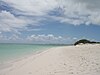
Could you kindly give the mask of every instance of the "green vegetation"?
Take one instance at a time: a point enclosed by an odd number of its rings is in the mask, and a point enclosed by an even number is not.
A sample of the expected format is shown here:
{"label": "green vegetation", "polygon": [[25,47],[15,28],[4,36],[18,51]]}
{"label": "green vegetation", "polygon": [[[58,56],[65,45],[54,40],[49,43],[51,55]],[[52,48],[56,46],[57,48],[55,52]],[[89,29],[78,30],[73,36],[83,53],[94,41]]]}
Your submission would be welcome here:
{"label": "green vegetation", "polygon": [[90,41],[86,39],[82,39],[74,43],[74,45],[83,44],[88,44],[86,43],[91,44],[100,43],[100,42]]}

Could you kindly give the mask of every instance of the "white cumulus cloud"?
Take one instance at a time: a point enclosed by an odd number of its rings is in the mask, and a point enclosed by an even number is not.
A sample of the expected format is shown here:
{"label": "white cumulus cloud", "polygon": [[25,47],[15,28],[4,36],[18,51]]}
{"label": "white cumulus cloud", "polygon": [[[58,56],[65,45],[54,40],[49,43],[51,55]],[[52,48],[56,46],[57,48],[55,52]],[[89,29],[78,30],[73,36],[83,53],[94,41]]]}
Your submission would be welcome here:
{"label": "white cumulus cloud", "polygon": [[27,37],[27,40],[33,42],[31,41],[35,42],[33,41],[38,42],[51,43],[59,43],[57,42],[62,43],[65,39],[65,37],[60,36],[56,36],[52,34],[44,35],[46,34],[43,34],[39,35],[31,35]]}
{"label": "white cumulus cloud", "polygon": [[48,43],[52,44],[57,43],[62,43],[60,44],[64,43],[68,43],[66,42],[72,40],[67,37],[62,36],[58,36],[51,34],[49,34],[45,35],[47,34],[43,34],[33,35],[35,34],[28,36],[27,36],[24,38],[19,35],[15,34],[12,34],[8,36],[1,33],[0,34],[0,44],[2,41],[7,42],[13,42],[18,43],[16,42],[21,43],[36,43],[34,44],[38,43],[43,44],[41,43],[50,44]]}

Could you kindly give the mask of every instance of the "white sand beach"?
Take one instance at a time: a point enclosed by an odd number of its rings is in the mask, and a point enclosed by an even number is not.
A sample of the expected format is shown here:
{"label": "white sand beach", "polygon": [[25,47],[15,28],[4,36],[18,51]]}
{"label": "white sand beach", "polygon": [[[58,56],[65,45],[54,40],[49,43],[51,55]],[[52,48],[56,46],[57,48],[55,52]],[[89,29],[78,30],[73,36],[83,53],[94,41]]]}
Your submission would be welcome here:
{"label": "white sand beach", "polygon": [[32,55],[28,57],[12,62],[11,66],[7,68],[3,69],[0,70],[0,75],[100,75],[100,45],[98,44],[91,45],[87,44],[85,45],[71,46],[67,46],[57,47],[46,50],[43,52],[36,54],[37,55]]}

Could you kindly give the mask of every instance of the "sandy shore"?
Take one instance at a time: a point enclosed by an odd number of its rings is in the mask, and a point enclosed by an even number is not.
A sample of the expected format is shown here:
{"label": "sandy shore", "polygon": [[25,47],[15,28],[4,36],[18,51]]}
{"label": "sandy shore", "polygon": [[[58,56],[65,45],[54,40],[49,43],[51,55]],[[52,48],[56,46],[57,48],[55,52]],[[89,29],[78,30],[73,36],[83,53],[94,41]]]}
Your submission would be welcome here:
{"label": "sandy shore", "polygon": [[0,75],[100,75],[100,45],[96,45],[98,44],[94,45],[82,45],[78,46],[58,47],[49,49],[41,53],[27,57],[20,60],[19,60],[12,62],[11,66],[7,68],[3,69],[0,70]]}

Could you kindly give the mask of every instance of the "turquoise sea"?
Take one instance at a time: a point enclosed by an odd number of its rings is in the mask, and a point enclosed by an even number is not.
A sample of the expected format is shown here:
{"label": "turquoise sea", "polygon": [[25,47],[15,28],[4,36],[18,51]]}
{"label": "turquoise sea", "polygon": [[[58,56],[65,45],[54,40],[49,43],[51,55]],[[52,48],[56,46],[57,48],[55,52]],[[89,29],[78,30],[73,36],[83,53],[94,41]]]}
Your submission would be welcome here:
{"label": "turquoise sea", "polygon": [[62,46],[64,45],[52,45],[46,44],[48,45],[44,44],[0,44],[0,63],[2,63],[8,60],[20,57],[30,54],[36,53],[38,51],[42,51],[46,49],[54,47]]}

